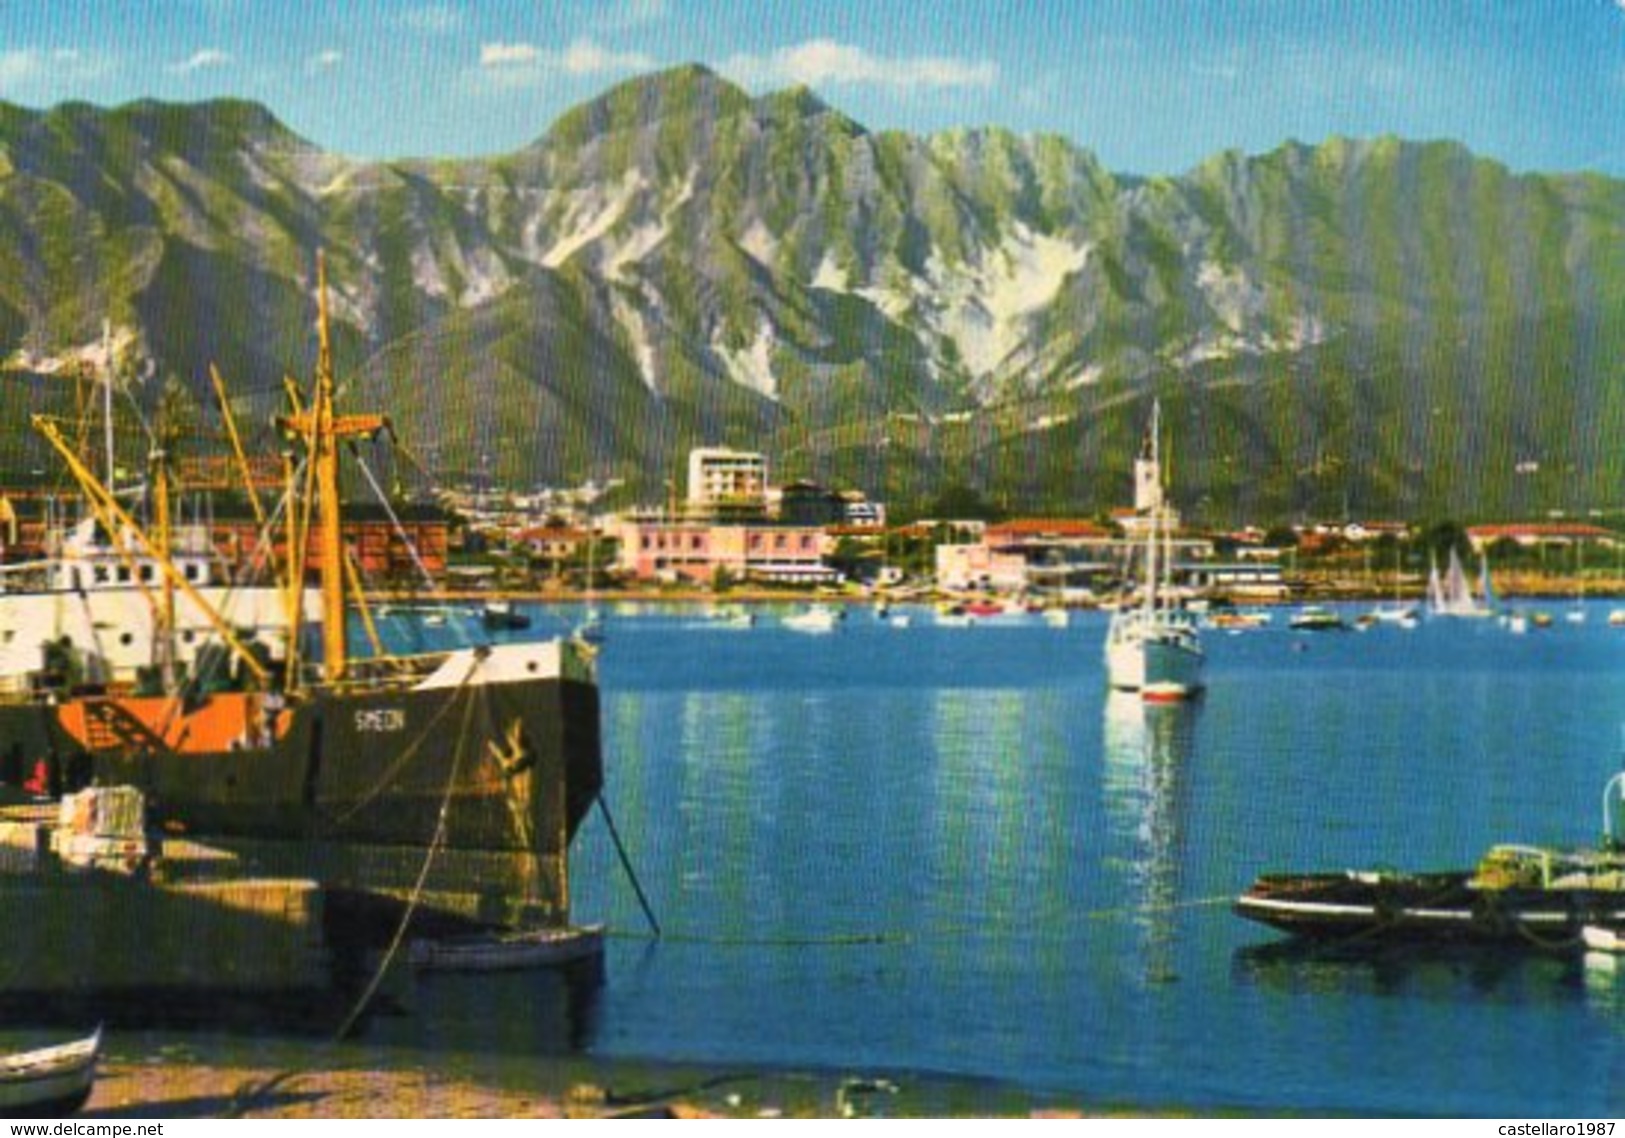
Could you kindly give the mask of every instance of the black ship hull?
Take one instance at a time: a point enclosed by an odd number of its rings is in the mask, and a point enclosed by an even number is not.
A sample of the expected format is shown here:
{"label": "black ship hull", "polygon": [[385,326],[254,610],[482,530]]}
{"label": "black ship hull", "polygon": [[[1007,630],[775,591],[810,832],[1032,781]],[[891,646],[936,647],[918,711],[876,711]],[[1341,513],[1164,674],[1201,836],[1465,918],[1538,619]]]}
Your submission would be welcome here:
{"label": "black ship hull", "polygon": [[1233,905],[1235,913],[1302,939],[1349,944],[1500,944],[1566,951],[1579,945],[1584,926],[1625,922],[1625,891],[1598,882],[1563,885],[1537,884],[1486,887],[1471,870],[1427,873],[1360,872],[1262,875]]}
{"label": "black ship hull", "polygon": [[0,782],[34,782],[34,790],[57,795],[90,784],[135,786],[146,795],[150,821],[165,836],[184,836],[236,854],[241,872],[314,878],[326,889],[328,930],[336,942],[387,936],[408,903],[421,929],[471,924],[551,923],[568,917],[567,846],[598,794],[602,779],[598,693],[590,662],[569,642],[546,642],[453,653],[431,674],[373,680],[284,700],[253,690],[217,691],[186,698],[82,695],[60,701],[0,705]]}

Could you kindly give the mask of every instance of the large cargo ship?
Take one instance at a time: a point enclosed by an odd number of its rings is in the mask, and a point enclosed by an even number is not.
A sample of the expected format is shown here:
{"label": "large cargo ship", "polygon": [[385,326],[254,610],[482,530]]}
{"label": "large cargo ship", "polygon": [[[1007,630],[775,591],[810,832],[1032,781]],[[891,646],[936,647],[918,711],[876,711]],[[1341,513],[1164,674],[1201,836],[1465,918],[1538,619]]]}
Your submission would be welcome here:
{"label": "large cargo ship", "polygon": [[[136,682],[63,683],[60,676],[31,677],[0,699],[0,782],[54,797],[91,784],[134,786],[145,794],[152,822],[163,832],[202,839],[235,855],[244,872],[309,876],[326,890],[325,918],[335,943],[372,943],[395,934],[408,913],[416,930],[429,932],[466,926],[548,926],[569,921],[568,847],[602,784],[598,697],[593,648],[571,639],[471,646],[425,655],[352,658],[345,633],[350,599],[337,490],[340,441],[388,428],[382,416],[335,414],[323,271],[318,268],[320,355],[313,389],[279,423],[287,445],[302,452],[303,466],[288,477],[285,629],[319,628],[321,645],[306,652],[292,634],[276,654],[238,638],[226,618],[214,618],[215,652],[190,651],[177,667],[175,597],[184,595],[192,612],[210,608],[169,556],[163,535],[150,536],[81,462],[49,422],[35,420],[72,470],[104,531],[136,536],[139,554],[159,567],[147,600],[158,657]],[[305,614],[307,562],[320,579],[319,613]]]}

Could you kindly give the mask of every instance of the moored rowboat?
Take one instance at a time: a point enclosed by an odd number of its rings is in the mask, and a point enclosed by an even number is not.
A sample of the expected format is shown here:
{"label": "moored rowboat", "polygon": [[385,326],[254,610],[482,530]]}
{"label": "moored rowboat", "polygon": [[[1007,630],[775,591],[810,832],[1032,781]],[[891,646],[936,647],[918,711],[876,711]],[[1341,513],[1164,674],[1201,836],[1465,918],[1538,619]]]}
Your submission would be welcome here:
{"label": "moored rowboat", "polygon": [[606,928],[601,924],[584,926],[557,926],[502,933],[478,934],[438,939],[419,939],[412,942],[408,951],[409,962],[419,969],[445,971],[502,971],[558,966],[601,954]]}

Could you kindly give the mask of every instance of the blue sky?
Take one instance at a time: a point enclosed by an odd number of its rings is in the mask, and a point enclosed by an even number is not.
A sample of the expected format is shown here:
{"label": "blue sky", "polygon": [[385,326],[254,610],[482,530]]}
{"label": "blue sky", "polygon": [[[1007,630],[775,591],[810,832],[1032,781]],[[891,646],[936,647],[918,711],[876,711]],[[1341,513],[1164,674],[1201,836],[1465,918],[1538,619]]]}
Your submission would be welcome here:
{"label": "blue sky", "polygon": [[145,96],[184,102],[227,95],[260,100],[293,129],[328,149],[363,157],[486,155],[532,142],[565,109],[635,74],[700,61],[757,93],[801,82],[871,129],[935,130],[976,124],[1059,133],[1094,151],[1119,173],[1175,173],[1226,147],[1263,152],[1290,138],[1313,143],[1333,135],[1456,139],[1519,170],[1625,172],[1625,0],[1482,0],[1120,0],[605,0],[398,0],[0,0],[0,99],[36,108],[75,98],[109,106]]}

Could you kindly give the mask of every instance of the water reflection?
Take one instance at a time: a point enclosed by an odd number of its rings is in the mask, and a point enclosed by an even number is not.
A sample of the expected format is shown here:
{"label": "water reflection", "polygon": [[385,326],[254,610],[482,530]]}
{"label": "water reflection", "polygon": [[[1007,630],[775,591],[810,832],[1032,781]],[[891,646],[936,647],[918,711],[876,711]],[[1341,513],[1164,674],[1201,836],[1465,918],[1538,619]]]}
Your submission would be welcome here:
{"label": "water reflection", "polygon": [[930,738],[935,750],[928,795],[931,855],[936,859],[934,887],[946,893],[975,895],[977,903],[964,914],[1001,920],[1021,912],[1035,885],[1031,852],[1033,769],[1042,765],[1042,755],[1031,754],[1028,735],[1035,713],[1022,693],[1002,690],[949,690],[936,695]]}
{"label": "water reflection", "polygon": [[578,1053],[591,1049],[598,1035],[605,967],[601,956],[559,968],[505,973],[411,975],[393,989],[395,1014],[371,1015],[359,1035],[367,1043],[472,1053],[489,1052],[517,1055],[558,1055]]}
{"label": "water reflection", "polygon": [[1584,991],[1588,1005],[1600,1013],[1615,1016],[1625,1014],[1625,958],[1613,952],[1587,950],[1583,955],[1581,968]]}
{"label": "water reflection", "polygon": [[1106,699],[1103,739],[1104,758],[1102,784],[1107,818],[1130,853],[1125,868],[1132,881],[1127,893],[1138,900],[1134,921],[1140,927],[1146,981],[1156,983],[1177,979],[1173,965],[1176,938],[1174,918],[1180,898],[1180,877],[1189,765],[1193,759],[1198,703],[1147,704],[1133,694],[1113,692]]}
{"label": "water reflection", "polygon": [[500,973],[419,973],[396,961],[354,1021],[350,1016],[367,992],[345,983],[330,989],[259,993],[193,992],[174,988],[5,994],[0,1000],[1,1036],[25,1027],[81,1027],[99,1022],[120,1035],[226,1032],[242,1038],[244,1049],[269,1038],[337,1043],[340,1031],[352,1045],[439,1049],[470,1054],[496,1052],[518,1055],[561,1055],[585,1052],[596,1042],[606,970],[601,956],[558,968]]}
{"label": "water reflection", "polygon": [[[1577,961],[1569,956],[1532,953],[1520,947],[1499,945],[1339,944],[1289,939],[1240,947],[1232,958],[1232,976],[1240,983],[1276,992],[1322,996],[1368,993],[1373,995],[1441,998],[1467,995],[1515,1000],[1550,997],[1552,993],[1571,989],[1577,984]],[[1585,982],[1589,995],[1593,980],[1588,971]]]}

